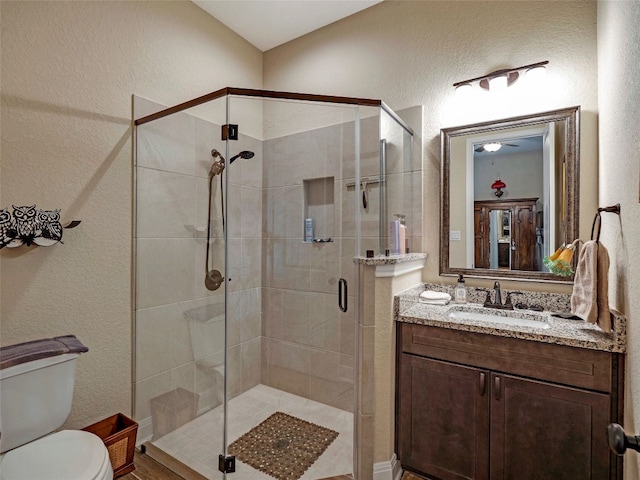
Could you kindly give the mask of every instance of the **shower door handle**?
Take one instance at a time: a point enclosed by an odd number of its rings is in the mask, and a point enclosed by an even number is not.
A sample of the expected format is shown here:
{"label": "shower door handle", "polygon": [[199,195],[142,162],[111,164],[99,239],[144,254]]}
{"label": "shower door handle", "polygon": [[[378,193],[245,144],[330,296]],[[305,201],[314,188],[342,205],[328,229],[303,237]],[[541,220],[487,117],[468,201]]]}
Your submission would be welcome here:
{"label": "shower door handle", "polygon": [[342,312],[347,312],[348,305],[347,298],[348,293],[347,282],[344,278],[340,278],[338,284],[338,306]]}

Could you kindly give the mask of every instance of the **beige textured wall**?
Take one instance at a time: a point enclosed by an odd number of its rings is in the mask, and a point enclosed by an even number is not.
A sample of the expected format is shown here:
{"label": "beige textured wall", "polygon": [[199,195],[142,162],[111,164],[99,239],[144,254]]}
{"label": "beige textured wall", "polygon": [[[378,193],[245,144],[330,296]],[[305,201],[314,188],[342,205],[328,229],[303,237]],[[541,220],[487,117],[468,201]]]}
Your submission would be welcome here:
{"label": "beige textured wall", "polygon": [[[424,202],[423,245],[429,256],[423,275],[425,281],[453,283],[455,279],[438,275],[439,227],[440,182],[439,133],[443,128],[579,105],[581,106],[581,196],[580,213],[581,237],[588,237],[593,213],[597,203],[597,119],[596,3],[591,1],[448,2],[387,0],[358,14],[265,53],[264,86],[271,89],[376,98],[380,98],[396,110],[415,105],[423,105]],[[542,61],[550,60],[545,89],[511,94],[505,101],[494,103],[479,94],[464,106],[454,96],[453,83],[504,68]],[[503,282],[504,288],[569,292],[570,286],[515,282]],[[376,439],[375,462],[389,461],[392,452]],[[470,286],[487,286],[491,281],[475,279],[467,281]],[[389,361],[385,351],[375,358],[379,365]]]}
{"label": "beige textured wall", "polygon": [[[640,174],[640,138],[637,127],[640,122],[640,86],[638,79],[640,72],[640,1],[605,1],[598,3],[598,41],[599,75],[598,81],[600,120],[599,171],[600,204],[604,206],[621,203],[621,215],[604,214],[602,218],[602,231],[601,240],[608,249],[611,261],[609,274],[610,290],[609,302],[627,316],[627,353],[625,427],[628,433],[639,434],[640,430],[640,286],[640,211],[639,196]],[[640,476],[640,456],[630,451],[625,457],[625,480],[637,480]]]}
{"label": "beige textured wall", "polygon": [[131,412],[131,343],[132,180],[131,95],[135,93],[170,106],[228,85],[260,89],[262,85],[262,53],[189,2],[115,2],[1,1],[1,63],[2,125],[1,206],[29,204],[62,209],[62,220],[81,219],[81,226],[64,233],[64,245],[0,250],[1,280],[1,345],[62,334],[75,333],[91,350],[79,359],[74,406],[67,426],[79,427],[118,411]]}
{"label": "beige textured wall", "polygon": [[[388,1],[265,53],[264,88],[364,97],[381,98],[395,110],[415,105],[423,105],[424,198],[424,225],[438,225],[439,189],[439,133],[442,128],[578,105],[582,105],[581,170],[581,231],[588,236],[597,193],[597,122],[596,3],[591,1],[444,2],[426,1]],[[479,96],[462,107],[454,97],[452,83],[484,74],[499,68],[514,67],[549,59],[547,83],[543,91],[522,93],[497,104],[490,104],[486,97]],[[430,254],[423,277],[425,281],[441,281],[453,283],[454,278],[438,278],[439,228],[430,228],[424,232],[423,249]],[[511,287],[569,292],[567,285],[550,287],[544,284],[504,282],[506,289]],[[479,280],[473,280],[472,285],[490,284]]]}

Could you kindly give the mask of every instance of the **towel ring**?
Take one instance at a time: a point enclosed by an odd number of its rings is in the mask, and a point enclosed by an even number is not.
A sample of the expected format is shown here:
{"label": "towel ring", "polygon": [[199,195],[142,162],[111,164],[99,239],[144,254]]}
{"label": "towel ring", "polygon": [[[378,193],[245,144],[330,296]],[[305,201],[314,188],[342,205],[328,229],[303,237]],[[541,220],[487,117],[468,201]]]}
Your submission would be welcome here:
{"label": "towel ring", "polygon": [[591,240],[594,240],[594,232],[596,224],[597,222],[598,226],[597,233],[596,240],[595,238],[596,243],[599,243],[600,234],[601,230],[601,218],[600,211],[598,211],[595,215],[592,226],[591,233]]}
{"label": "towel ring", "polygon": [[591,231],[591,240],[594,240],[594,232],[597,221],[598,224],[597,236],[595,240],[598,244],[599,241],[601,228],[601,212],[605,212],[614,213],[620,215],[620,204],[615,205],[606,207],[602,207],[598,208],[597,212],[594,218]]}

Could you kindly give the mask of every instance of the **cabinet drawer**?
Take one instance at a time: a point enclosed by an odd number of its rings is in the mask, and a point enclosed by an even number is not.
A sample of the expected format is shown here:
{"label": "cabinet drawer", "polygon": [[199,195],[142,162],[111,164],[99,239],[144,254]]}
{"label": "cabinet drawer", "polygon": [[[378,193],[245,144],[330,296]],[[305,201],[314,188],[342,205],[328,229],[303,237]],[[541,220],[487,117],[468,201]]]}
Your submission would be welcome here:
{"label": "cabinet drawer", "polygon": [[614,390],[613,368],[614,354],[605,352],[491,335],[415,324],[400,323],[401,346],[402,352],[504,372],[547,381],[609,393]]}

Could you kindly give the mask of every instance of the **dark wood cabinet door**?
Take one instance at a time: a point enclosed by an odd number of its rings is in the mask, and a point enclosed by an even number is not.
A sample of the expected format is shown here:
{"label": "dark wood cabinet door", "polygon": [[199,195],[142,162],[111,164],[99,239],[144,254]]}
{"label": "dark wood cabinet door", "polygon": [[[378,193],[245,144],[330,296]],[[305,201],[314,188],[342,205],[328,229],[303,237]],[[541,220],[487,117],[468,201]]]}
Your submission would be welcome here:
{"label": "dark wood cabinet door", "polygon": [[406,354],[402,354],[400,374],[398,441],[398,453],[403,467],[442,480],[487,480],[489,472],[489,435],[489,375],[488,371]]}
{"label": "dark wood cabinet door", "polygon": [[533,271],[537,270],[536,255],[536,211],[535,202],[527,205],[515,205],[512,209],[512,236],[515,247],[513,254],[514,261],[512,268],[516,270]]}
{"label": "dark wood cabinet door", "polygon": [[481,206],[474,206],[474,268],[489,268],[489,212],[488,208]]}
{"label": "dark wood cabinet door", "polygon": [[609,467],[610,455],[607,443],[606,429],[609,422],[610,395],[602,394],[494,373],[491,373],[491,453],[490,460],[491,480],[598,480],[610,478]]}

